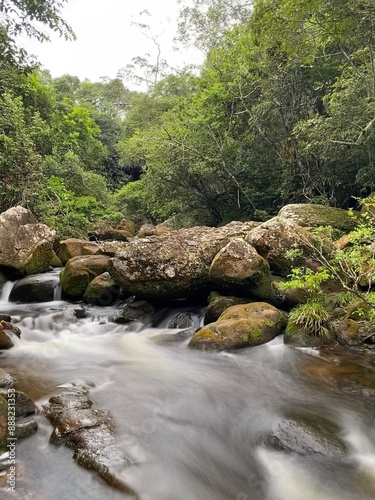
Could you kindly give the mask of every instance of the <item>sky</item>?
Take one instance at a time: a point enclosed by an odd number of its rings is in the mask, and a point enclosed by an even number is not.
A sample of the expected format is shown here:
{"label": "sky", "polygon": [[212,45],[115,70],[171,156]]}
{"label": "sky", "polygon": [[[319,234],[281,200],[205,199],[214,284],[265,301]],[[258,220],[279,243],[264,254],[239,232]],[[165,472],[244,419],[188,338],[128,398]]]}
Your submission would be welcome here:
{"label": "sky", "polygon": [[[49,70],[54,78],[68,73],[77,76],[82,80],[86,78],[94,82],[103,77],[115,78],[119,69],[123,68],[136,56],[143,56],[147,53],[151,53],[151,62],[156,60],[156,45],[142,33],[139,27],[132,25],[135,21],[150,24],[153,35],[160,35],[158,39],[161,45],[162,56],[172,66],[181,67],[185,64],[198,64],[202,62],[203,56],[198,51],[190,50],[177,52],[173,50],[173,38],[176,32],[178,8],[177,0],[104,0],[69,0],[62,12],[62,16],[73,29],[77,37],[76,41],[65,41],[51,34],[51,42],[40,43],[35,40],[23,39],[22,43],[29,53],[35,54],[44,68]],[[146,9],[152,16],[139,15]]]}

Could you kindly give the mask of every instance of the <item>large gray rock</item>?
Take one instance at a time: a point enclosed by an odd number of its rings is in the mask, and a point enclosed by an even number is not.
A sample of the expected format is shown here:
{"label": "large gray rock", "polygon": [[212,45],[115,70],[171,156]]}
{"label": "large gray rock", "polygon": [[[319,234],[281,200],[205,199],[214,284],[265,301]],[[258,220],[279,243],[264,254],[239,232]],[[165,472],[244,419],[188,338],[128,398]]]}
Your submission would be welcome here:
{"label": "large gray rock", "polygon": [[[317,239],[307,229],[300,226],[294,222],[283,218],[275,217],[263,223],[251,231],[245,238],[269,264],[274,273],[283,276],[288,275],[293,267],[297,264],[298,265],[306,264],[307,261],[314,253],[313,249],[314,243]],[[292,261],[286,257],[286,252],[296,249],[301,249],[302,254],[298,261]]]}
{"label": "large gray rock", "polygon": [[34,274],[48,270],[53,253],[53,245],[54,233],[45,225],[38,222],[31,212],[20,206],[16,206],[4,212],[0,216],[0,266],[13,269],[24,275],[29,274]]}
{"label": "large gray rock", "polygon": [[224,247],[217,253],[212,262],[209,271],[209,278],[216,284],[223,289],[228,288],[230,289],[237,288],[249,293],[254,292],[265,279],[269,277],[270,271],[269,266],[266,260],[258,254],[254,247],[240,238],[234,238]]}
{"label": "large gray rock", "polygon": [[172,230],[165,234],[135,240],[130,243],[110,261],[109,271],[127,294],[147,298],[176,298],[192,296],[199,292],[203,292],[205,287],[212,283],[209,273],[211,263],[217,253],[235,237],[245,237],[250,230],[255,227],[256,223],[250,222],[233,222],[225,226],[218,228],[199,227],[177,230]]}

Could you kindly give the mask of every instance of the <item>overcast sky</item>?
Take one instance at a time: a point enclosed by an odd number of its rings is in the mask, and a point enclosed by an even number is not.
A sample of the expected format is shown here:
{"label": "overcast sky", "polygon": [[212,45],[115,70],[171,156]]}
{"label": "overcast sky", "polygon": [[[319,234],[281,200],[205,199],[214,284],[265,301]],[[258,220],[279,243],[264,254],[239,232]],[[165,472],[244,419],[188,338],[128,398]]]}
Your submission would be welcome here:
{"label": "overcast sky", "polygon": [[[136,0],[132,2],[128,0],[69,0],[63,11],[63,17],[72,27],[77,37],[76,41],[67,42],[52,35],[52,42],[41,44],[33,40],[23,41],[28,52],[35,54],[45,69],[50,70],[53,77],[69,74],[77,76],[81,79],[87,78],[92,81],[96,81],[105,76],[115,78],[118,70],[130,62],[133,57],[151,53],[155,61],[155,45],[142,34],[138,27],[132,26],[132,22],[143,22],[151,25],[153,34],[162,34],[159,39],[162,49],[162,57],[166,59],[171,66],[182,66],[186,64],[202,62],[202,56],[197,52],[191,51],[177,52],[173,51],[172,40],[176,30],[176,22],[178,10],[177,0]],[[139,15],[146,9],[150,12],[151,17]]]}

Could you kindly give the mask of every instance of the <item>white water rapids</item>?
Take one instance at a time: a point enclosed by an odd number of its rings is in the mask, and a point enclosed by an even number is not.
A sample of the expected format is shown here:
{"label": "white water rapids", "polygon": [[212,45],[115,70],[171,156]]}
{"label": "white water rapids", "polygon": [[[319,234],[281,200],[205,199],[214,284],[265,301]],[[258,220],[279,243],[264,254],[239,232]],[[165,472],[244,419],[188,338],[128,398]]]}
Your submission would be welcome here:
{"label": "white water rapids", "polygon": [[[17,388],[26,392],[41,407],[49,397],[67,387],[86,387],[95,407],[109,410],[113,418],[118,442],[128,453],[135,464],[118,471],[119,476],[136,491],[142,500],[367,500],[375,499],[375,373],[373,356],[342,353],[320,354],[316,351],[298,350],[283,345],[281,336],[267,345],[226,353],[209,353],[190,350],[187,345],[189,339],[164,325],[181,310],[165,310],[165,317],[156,329],[138,324],[118,325],[108,321],[116,307],[86,307],[89,317],[72,321],[71,306],[62,301],[34,304],[12,304],[7,301],[12,284],[6,284],[0,297],[0,313],[10,314],[22,332],[21,338],[15,340],[15,347],[1,353],[0,366],[18,379]],[[37,434],[17,443],[17,494],[9,493],[0,481],[0,499],[77,500],[125,499],[126,495],[110,487],[94,474],[82,468],[72,460],[73,450],[49,444],[52,427],[41,414],[35,416],[39,426]],[[288,412],[306,410],[328,417],[340,430],[340,436],[348,445],[348,455],[345,459],[295,455],[269,449],[262,444],[262,437]],[[195,327],[200,319],[195,315]],[[191,312],[198,310],[185,306]]]}

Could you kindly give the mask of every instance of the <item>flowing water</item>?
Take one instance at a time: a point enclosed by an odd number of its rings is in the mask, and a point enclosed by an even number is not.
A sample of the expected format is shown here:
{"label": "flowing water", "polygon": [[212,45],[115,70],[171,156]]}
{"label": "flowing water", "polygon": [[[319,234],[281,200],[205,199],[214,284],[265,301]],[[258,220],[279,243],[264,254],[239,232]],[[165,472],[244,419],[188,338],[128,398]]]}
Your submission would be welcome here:
{"label": "flowing water", "polygon": [[[267,345],[228,353],[207,353],[187,349],[188,338],[175,329],[166,329],[167,322],[183,308],[163,311],[164,317],[156,327],[138,324],[118,325],[108,321],[116,307],[87,307],[88,317],[77,320],[72,313],[72,306],[63,301],[38,304],[12,304],[7,301],[11,285],[7,283],[0,298],[0,312],[11,314],[22,332],[21,339],[16,339],[14,348],[1,354],[0,366],[18,379],[17,388],[31,396],[40,408],[52,394],[71,387],[86,387],[96,408],[108,409],[113,417],[119,445],[127,451],[134,464],[118,472],[121,478],[135,490],[142,500],[364,500],[375,498],[375,358],[372,354],[322,353],[311,350],[297,350],[283,345],[281,336]],[[63,447],[56,448],[48,442],[53,427],[38,413],[39,431],[31,437],[17,443],[17,494],[7,492],[3,482],[0,499],[86,500],[123,499],[127,496],[110,487],[94,474],[78,466],[72,459],[73,451]],[[337,425],[340,437],[348,444],[349,451],[346,459],[296,455],[269,449],[262,444],[264,435],[290,412],[306,412],[326,418]],[[199,310],[186,306],[196,327],[201,319]]]}

